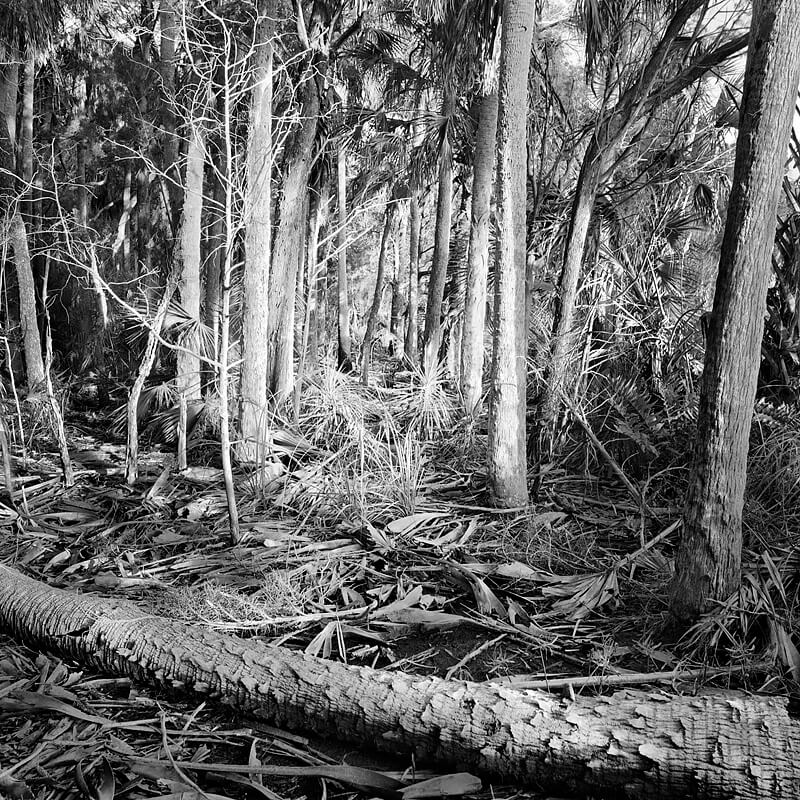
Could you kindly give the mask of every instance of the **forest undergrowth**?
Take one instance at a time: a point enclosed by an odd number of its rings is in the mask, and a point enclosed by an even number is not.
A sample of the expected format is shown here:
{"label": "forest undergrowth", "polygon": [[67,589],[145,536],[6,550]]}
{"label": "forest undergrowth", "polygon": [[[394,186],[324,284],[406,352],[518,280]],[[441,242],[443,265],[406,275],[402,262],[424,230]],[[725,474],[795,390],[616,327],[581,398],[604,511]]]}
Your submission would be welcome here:
{"label": "forest undergrowth", "polygon": [[[55,586],[135,601],[143,610],[329,659],[393,670],[577,694],[636,686],[690,693],[705,687],[786,694],[797,684],[800,657],[791,642],[797,632],[798,439],[791,419],[756,413],[745,515],[746,549],[742,591],[703,618],[680,641],[668,634],[667,592],[688,474],[689,436],[669,442],[646,460],[632,457],[631,437],[601,440],[578,410],[566,428],[559,460],[540,466],[538,500],[526,510],[492,508],[486,493],[485,418],[459,419],[456,398],[444,380],[399,373],[369,389],[331,368],[311,379],[294,423],[290,408],[264,425],[272,453],[259,464],[236,468],[236,485],[242,540],[231,544],[212,413],[189,440],[190,467],[179,472],[170,435],[175,417],[169,405],[148,407],[149,446],[140,454],[140,481],[129,487],[124,480],[125,452],[107,408],[73,411],[66,417],[76,484],[64,491],[57,449],[30,403],[20,409],[28,435],[25,449],[10,447],[14,490],[2,500],[2,559]],[[253,791],[269,797],[317,796],[326,780],[369,795],[369,785],[346,765],[360,763],[393,774],[404,768],[282,732],[233,717],[226,711],[87,672],[30,651],[5,638],[0,666],[0,760],[7,767],[2,790],[13,797],[114,796],[148,787],[170,794],[199,791],[193,780],[169,767],[171,759],[204,762],[203,790],[237,797]],[[287,768],[280,795],[246,771],[268,753]],[[456,776],[439,776],[455,795],[476,792]],[[242,773],[217,772],[214,765],[239,763]],[[110,788],[122,770],[129,783]]]}

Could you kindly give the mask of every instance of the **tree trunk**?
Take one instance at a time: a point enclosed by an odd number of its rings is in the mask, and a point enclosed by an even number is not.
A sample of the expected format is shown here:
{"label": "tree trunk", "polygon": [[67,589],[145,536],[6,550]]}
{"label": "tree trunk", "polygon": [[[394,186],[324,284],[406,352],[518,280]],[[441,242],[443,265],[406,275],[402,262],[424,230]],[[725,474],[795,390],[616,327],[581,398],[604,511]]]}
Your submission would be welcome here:
{"label": "tree trunk", "polygon": [[763,333],[766,293],[770,280],[777,204],[785,168],[786,149],[800,78],[800,0],[763,0],[754,4],[733,180],[722,247],[701,390],[694,466],[684,513],[684,526],[671,593],[671,611],[677,619],[686,621],[737,590],[741,580],[742,512],[746,475],[748,445]]}
{"label": "tree trunk", "polygon": [[438,355],[441,343],[442,307],[450,253],[450,231],[452,216],[453,172],[452,150],[449,134],[451,119],[455,110],[455,95],[450,87],[446,90],[441,114],[443,119],[439,157],[438,192],[433,257],[428,288],[425,321],[423,336],[424,366],[429,375],[434,375],[438,362]]}
{"label": "tree trunk", "polygon": [[[181,279],[179,286],[181,305],[195,331],[200,319],[201,275],[201,254],[203,187],[205,156],[205,133],[200,120],[190,123],[190,136],[187,155],[186,175],[180,238]],[[188,400],[199,398],[201,394],[200,358],[199,353],[200,343],[197,336],[188,336],[181,341],[182,347],[177,353],[176,383],[179,393],[186,395]]]}
{"label": "tree trunk", "polygon": [[126,482],[131,486],[138,480],[138,408],[142,390],[151,372],[157,355],[160,335],[168,307],[178,285],[179,274],[173,267],[168,275],[166,285],[153,319],[149,324],[147,343],[140,364],[137,376],[131,388],[127,403]]}
{"label": "tree trunk", "polygon": [[300,128],[296,131],[288,157],[279,214],[280,221],[276,233],[271,266],[268,319],[268,388],[275,402],[279,402],[292,392],[294,381],[294,328],[298,250],[302,248],[305,232],[305,203],[319,113],[319,99],[314,78],[306,79],[302,92],[303,97]]}
{"label": "tree trunk", "polygon": [[23,345],[27,376],[28,392],[34,392],[44,381],[44,365],[38,326],[34,280],[25,224],[18,206],[12,213],[8,221],[8,236],[13,251],[18,283],[20,316],[23,338]]}
{"label": "tree trunk", "polygon": [[272,80],[273,60],[272,33],[275,25],[267,10],[267,2],[260,0],[251,103],[251,127],[247,158],[247,224],[245,236],[245,259],[243,283],[242,342],[242,359],[240,389],[241,408],[239,422],[241,442],[238,449],[239,458],[246,461],[258,462],[265,442],[265,415],[267,404],[268,342],[268,291],[270,275],[272,142]]}
{"label": "tree trunk", "polygon": [[470,236],[469,244],[461,355],[461,388],[465,410],[470,414],[475,414],[479,409],[482,394],[487,288],[490,239],[490,211],[496,144],[498,105],[498,93],[494,91],[481,97],[474,155]]}
{"label": "tree trunk", "polygon": [[526,273],[526,126],[528,73],[536,8],[535,0],[504,0],[499,88],[497,155],[497,238],[494,311],[495,325],[493,347],[489,417],[489,483],[493,500],[497,505],[507,507],[525,506],[528,500],[526,446],[526,376],[527,332],[525,323]]}
{"label": "tree trunk", "polygon": [[404,300],[401,288],[401,243],[405,237],[405,214],[401,212],[396,232],[393,241],[393,253],[394,257],[393,276],[391,284],[390,334],[394,337],[391,341],[393,355],[397,355],[398,351],[396,341],[403,341],[403,332],[402,325]]}
{"label": "tree trunk", "polygon": [[205,265],[205,297],[204,301],[205,321],[206,326],[212,331],[213,347],[215,358],[219,356],[220,304],[220,291],[222,268],[226,246],[224,228],[224,213],[225,193],[221,180],[215,174],[214,181],[214,209],[208,237],[208,253]]}
{"label": "tree trunk", "polygon": [[338,233],[337,237],[338,251],[337,319],[338,323],[337,367],[341,370],[349,372],[353,369],[352,361],[349,319],[349,303],[347,265],[347,216],[346,193],[346,153],[341,139],[337,146],[337,182],[338,204]]}
{"label": "tree trunk", "polygon": [[179,141],[176,128],[175,97],[175,64],[176,42],[178,33],[175,4],[178,0],[165,0],[159,8],[160,42],[159,71],[162,87],[161,121],[162,133],[162,196],[167,209],[167,215],[171,233],[176,222],[174,217],[181,204],[180,191],[181,181],[178,161],[179,151]]}
{"label": "tree trunk", "polygon": [[13,156],[17,136],[16,127],[17,97],[19,86],[19,53],[13,45],[10,49],[1,48],[4,64],[0,65],[0,113],[5,122],[5,126],[11,145],[12,159],[11,163],[12,171],[15,163]]}
{"label": "tree trunk", "polygon": [[374,294],[366,325],[366,330],[363,344],[362,365],[362,382],[364,386],[369,386],[369,376],[371,349],[380,310],[384,287],[385,268],[396,207],[393,199],[386,209],[384,227],[380,247]]}
{"label": "tree trunk", "polygon": [[151,175],[147,166],[143,163],[137,173],[137,197],[136,214],[138,275],[143,278],[143,285],[145,289],[149,289],[155,285],[158,279],[153,275],[152,242],[152,209],[150,188],[151,184]]}
{"label": "tree trunk", "polygon": [[327,179],[320,188],[319,195],[314,202],[309,225],[309,238],[307,250],[308,267],[307,272],[308,287],[307,308],[307,321],[304,327],[304,342],[301,352],[302,373],[306,372],[305,365],[310,362],[312,372],[317,372],[319,361],[318,315],[323,312],[320,307],[321,286],[325,265],[325,259],[320,257],[320,233],[327,217],[327,210],[329,199],[329,190]]}
{"label": "tree trunk", "polygon": [[603,159],[593,141],[589,146],[584,157],[572,206],[561,275],[559,283],[560,291],[554,321],[551,361],[545,382],[539,424],[548,442],[552,443],[559,412],[562,406],[562,396],[567,390],[570,368],[575,357],[576,335],[573,329],[574,314],[585,249],[603,167]]}
{"label": "tree trunk", "polygon": [[[22,122],[20,156],[20,166],[19,173],[23,182],[23,190],[26,195],[31,196],[33,176],[33,140],[34,118],[34,91],[35,61],[33,49],[29,46],[25,66],[25,78],[23,83],[22,104]],[[27,213],[31,212],[28,206]]]}
{"label": "tree trunk", "polygon": [[742,800],[796,800],[800,766],[795,752],[800,736],[800,724],[789,712],[787,699],[730,693],[682,697],[634,691],[571,700],[535,690],[518,691],[498,685],[445,680],[340,664],[251,640],[242,640],[147,613],[132,603],[67,592],[36,582],[0,565],[0,626],[27,644],[108,673],[184,689],[197,695],[216,697],[228,705],[288,729],[304,730],[332,740],[366,745],[422,763],[437,762],[455,769],[469,768],[497,781],[521,783],[552,792],[652,800],[727,798]]}
{"label": "tree trunk", "polygon": [[418,361],[418,318],[419,296],[419,256],[421,232],[419,197],[420,193],[419,188],[412,188],[409,204],[409,285],[408,290],[407,325],[405,339],[405,356],[410,365],[416,365]]}

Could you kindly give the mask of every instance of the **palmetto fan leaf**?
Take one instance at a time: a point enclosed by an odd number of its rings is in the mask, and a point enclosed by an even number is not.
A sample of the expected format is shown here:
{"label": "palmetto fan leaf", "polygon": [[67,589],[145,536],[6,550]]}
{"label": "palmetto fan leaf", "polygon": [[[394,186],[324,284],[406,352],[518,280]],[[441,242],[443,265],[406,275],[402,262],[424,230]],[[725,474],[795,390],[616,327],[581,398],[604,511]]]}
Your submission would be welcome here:
{"label": "palmetto fan leaf", "polygon": [[[200,321],[191,318],[177,299],[173,299],[170,303],[163,325],[163,333],[181,345],[196,348],[203,358],[214,359],[214,335],[212,329]],[[126,316],[123,329],[123,336],[128,346],[132,346],[147,336],[148,329],[142,322],[142,318],[149,319],[150,311],[145,301],[141,300],[134,307],[136,313],[131,313]]]}
{"label": "palmetto fan leaf", "polygon": [[35,50],[42,50],[48,47],[60,30],[60,24],[64,14],[64,3],[59,0],[0,0],[0,48],[6,50],[31,46]]}

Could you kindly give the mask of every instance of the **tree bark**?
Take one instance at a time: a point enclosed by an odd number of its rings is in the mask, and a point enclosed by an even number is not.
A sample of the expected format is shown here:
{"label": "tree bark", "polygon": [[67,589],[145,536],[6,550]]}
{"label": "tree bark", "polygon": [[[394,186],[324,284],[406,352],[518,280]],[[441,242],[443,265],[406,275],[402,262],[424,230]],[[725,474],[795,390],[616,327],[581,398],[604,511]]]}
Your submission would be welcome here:
{"label": "tree bark", "polygon": [[434,242],[434,250],[428,289],[424,330],[423,335],[423,364],[429,376],[435,374],[441,342],[442,310],[450,253],[450,232],[452,217],[453,171],[452,148],[449,134],[452,118],[455,111],[455,96],[453,88],[445,88],[445,95],[442,108],[442,129],[439,153],[438,192]]}
{"label": "tree bark", "polygon": [[419,259],[421,224],[420,219],[419,188],[412,188],[409,204],[409,278],[406,334],[405,339],[405,357],[411,365],[416,365],[418,361],[418,318],[419,296]]}
{"label": "tree bark", "polygon": [[257,48],[254,60],[253,86],[251,100],[251,127],[247,158],[247,224],[245,236],[245,260],[243,281],[242,358],[240,390],[241,407],[239,425],[241,443],[238,449],[239,459],[256,463],[263,454],[265,439],[265,415],[267,404],[268,342],[268,291],[270,275],[272,142],[272,120],[273,20],[267,13],[267,2],[260,0],[259,5],[259,18],[256,38]]}
{"label": "tree bark", "polygon": [[492,360],[488,450],[490,491],[495,504],[506,507],[525,506],[528,501],[526,448],[526,374],[527,338],[525,304],[526,294],[526,122],[528,73],[536,8],[535,0],[504,0],[500,71],[497,152],[497,239],[494,311],[495,325]]}
{"label": "tree bark", "polygon": [[539,422],[548,442],[552,443],[554,430],[567,386],[570,367],[575,356],[576,334],[573,330],[574,315],[584,254],[603,167],[603,158],[593,141],[589,146],[584,157],[575,192],[566,241],[561,276],[559,283],[560,289],[554,321],[551,361],[545,386]]}
{"label": "tree bark", "polygon": [[20,315],[20,320],[23,336],[23,345],[26,368],[28,388],[29,392],[33,392],[43,384],[45,376],[40,336],[37,319],[35,288],[30,252],[28,246],[26,229],[18,204],[12,211],[7,223],[9,240],[13,251],[18,283]]}
{"label": "tree bark", "polygon": [[[205,134],[202,121],[193,119],[190,125],[180,238],[181,278],[179,288],[182,307],[195,331],[200,322],[202,213],[203,203],[203,187],[205,156]],[[197,336],[188,336],[182,340],[183,349],[178,350],[177,358],[176,382],[179,393],[184,394],[189,401],[201,397],[200,357],[199,353],[200,343]]]}
{"label": "tree bark", "polygon": [[292,392],[294,381],[294,329],[298,250],[302,248],[305,232],[305,204],[319,114],[319,99],[314,78],[308,76],[301,91],[303,95],[300,127],[295,133],[288,155],[279,215],[280,219],[275,238],[271,268],[268,319],[268,389],[276,403],[286,398]]}
{"label": "tree bark", "polygon": [[33,140],[34,118],[34,92],[35,60],[33,48],[29,47],[27,57],[25,61],[25,76],[23,84],[22,101],[22,122],[20,156],[20,168],[19,173],[22,179],[24,192],[29,198],[32,192],[33,170]]}
{"label": "tree bark", "polygon": [[676,560],[676,571],[671,590],[671,612],[678,620],[688,620],[738,589],[741,579],[742,517],[749,437],[763,334],[766,294],[770,280],[777,205],[785,169],[786,148],[800,79],[800,0],[763,0],[754,4],[734,172],[707,347],[701,391],[694,465],[684,512],[684,529]]}
{"label": "tree bark", "polygon": [[12,171],[15,163],[13,156],[17,136],[16,128],[17,97],[19,85],[19,54],[16,47],[12,46],[7,49],[3,49],[3,61],[8,62],[0,66],[0,110],[11,145],[12,159],[11,163]]}
{"label": "tree bark", "polygon": [[168,275],[165,287],[154,316],[148,327],[148,338],[136,378],[131,388],[127,403],[126,482],[130,485],[135,484],[138,478],[138,408],[142,390],[150,374],[157,355],[160,335],[169,305],[178,285],[179,274],[173,267]]}
{"label": "tree bark", "polygon": [[175,97],[175,67],[176,41],[178,33],[175,4],[177,0],[165,0],[159,7],[160,42],[159,67],[162,89],[161,107],[162,123],[162,178],[163,196],[171,229],[176,223],[174,216],[181,205],[180,191],[181,183],[178,160],[179,152],[179,141],[176,128]]}
{"label": "tree bark", "polygon": [[352,363],[351,344],[349,321],[349,302],[347,264],[347,216],[346,193],[346,152],[340,139],[337,145],[337,178],[338,224],[337,242],[338,256],[337,289],[337,320],[338,332],[337,365],[339,369],[348,372],[352,371],[353,367]]}
{"label": "tree bark", "polygon": [[518,691],[498,685],[445,680],[345,665],[249,640],[242,640],[146,613],[132,603],[74,594],[38,583],[5,566],[0,566],[0,626],[30,645],[109,673],[182,689],[215,699],[286,728],[304,730],[336,740],[365,744],[396,755],[477,771],[491,779],[526,784],[540,790],[652,800],[671,800],[676,797],[796,800],[800,769],[796,753],[800,723],[790,715],[786,698],[729,693],[685,697],[635,691],[571,700],[534,690]]}
{"label": "tree bark", "polygon": [[403,341],[403,331],[402,324],[404,300],[401,288],[401,243],[404,239],[405,215],[401,212],[396,232],[393,241],[393,253],[394,257],[393,274],[391,286],[390,329],[390,334],[396,338],[392,340],[392,353],[396,355],[398,351],[396,341]]}
{"label": "tree bark", "polygon": [[375,332],[383,294],[384,284],[385,268],[391,234],[396,208],[395,201],[391,200],[385,212],[385,220],[380,247],[374,294],[369,314],[367,319],[366,330],[363,344],[362,365],[362,382],[364,386],[369,386],[369,374],[372,342]]}
{"label": "tree bark", "polygon": [[490,212],[497,133],[498,96],[495,90],[481,97],[474,155],[470,236],[469,244],[461,355],[461,390],[465,409],[471,416],[479,410],[481,400],[484,356],[485,327],[490,239]]}
{"label": "tree bark", "polygon": [[307,252],[308,266],[307,271],[308,281],[306,323],[304,327],[303,344],[301,351],[301,362],[304,370],[298,370],[300,377],[307,371],[306,364],[311,363],[311,372],[317,372],[319,363],[319,316],[324,314],[324,305],[321,305],[322,286],[324,282],[325,258],[320,253],[320,234],[327,219],[329,196],[328,182],[325,180],[319,190],[319,194],[313,203],[309,225],[309,236]]}

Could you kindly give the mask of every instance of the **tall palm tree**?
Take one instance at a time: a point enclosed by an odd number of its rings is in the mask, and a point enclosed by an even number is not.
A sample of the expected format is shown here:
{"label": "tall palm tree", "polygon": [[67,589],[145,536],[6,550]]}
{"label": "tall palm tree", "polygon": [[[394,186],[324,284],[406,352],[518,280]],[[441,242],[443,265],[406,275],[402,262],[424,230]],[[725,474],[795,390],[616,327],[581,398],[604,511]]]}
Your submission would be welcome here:
{"label": "tall palm tree", "polygon": [[[10,0],[0,10],[0,61],[5,63],[0,72],[0,111],[4,119],[0,127],[0,167],[3,173],[0,203],[9,240],[13,251],[19,290],[19,309],[28,384],[31,391],[44,381],[45,373],[37,319],[36,303],[33,274],[27,234],[13,180],[16,169],[15,154],[17,133],[16,126],[16,106],[19,76],[18,64],[23,60],[28,64],[28,78],[32,78],[31,68],[35,55],[46,50],[59,30],[63,14],[63,4],[57,0],[36,0],[32,1]],[[32,124],[25,130],[31,141],[24,144],[23,151],[32,157],[32,138],[33,132]],[[33,82],[29,81],[29,91],[32,104]]]}
{"label": "tall palm tree", "polygon": [[245,258],[243,280],[242,353],[239,430],[241,439],[239,458],[248,461],[256,461],[258,457],[258,443],[262,439],[267,397],[268,352],[265,346],[267,339],[267,316],[264,312],[268,303],[272,217],[271,181],[273,156],[272,129],[273,37],[275,26],[267,0],[259,0],[253,45],[253,73],[252,77],[250,131],[247,148],[247,210],[245,240]]}
{"label": "tall palm tree", "polygon": [[[619,26],[635,25],[639,31],[642,14],[651,15],[653,4],[643,1],[632,9],[624,4],[601,5],[610,12],[610,19],[596,23],[611,33],[590,32],[587,49],[587,74],[592,77],[596,69],[605,74],[623,74],[619,81],[609,82],[601,110],[592,129],[577,181],[563,256],[558,299],[553,330],[551,361],[544,385],[540,416],[543,438],[551,447],[554,430],[568,386],[571,361],[574,354],[575,336],[573,325],[578,285],[597,193],[611,180],[633,134],[640,129],[653,111],[704,75],[709,70],[740,50],[745,44],[745,37],[737,37],[724,42],[712,51],[691,60],[692,48],[675,48],[688,23],[699,13],[701,21],[695,21],[694,27],[696,32],[708,7],[706,0],[687,0],[665,3],[667,16],[661,15],[663,34],[634,60],[625,52],[621,43],[625,41],[638,43],[640,37],[625,37]],[[595,10],[599,7],[593,0],[586,0],[586,7]],[[629,72],[622,69],[627,63],[633,67]]]}
{"label": "tall palm tree", "polygon": [[680,621],[690,620],[713,604],[727,599],[741,584],[742,519],[749,438],[763,335],[765,298],[770,279],[777,203],[785,173],[785,157],[800,79],[800,0],[762,0],[754,4],[734,172],[707,347],[698,418],[698,431],[694,466],[684,513],[684,529],[676,561],[676,571],[671,590],[671,612]]}
{"label": "tall palm tree", "polygon": [[526,124],[528,73],[537,0],[504,0],[499,81],[499,98],[497,150],[497,213],[498,229],[494,308],[494,329],[489,417],[489,470],[490,488],[495,504],[508,507],[525,506],[528,500],[526,450],[526,370],[527,338],[525,304],[526,292]]}

